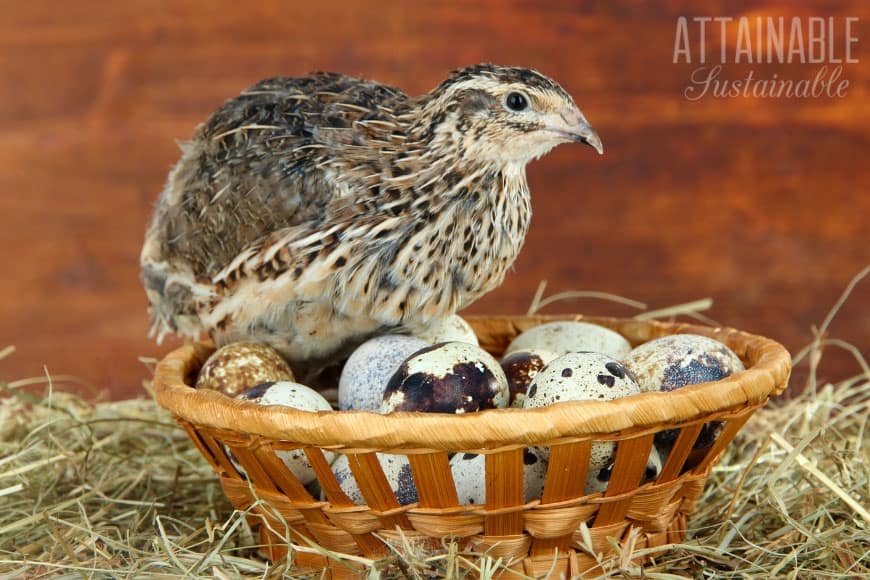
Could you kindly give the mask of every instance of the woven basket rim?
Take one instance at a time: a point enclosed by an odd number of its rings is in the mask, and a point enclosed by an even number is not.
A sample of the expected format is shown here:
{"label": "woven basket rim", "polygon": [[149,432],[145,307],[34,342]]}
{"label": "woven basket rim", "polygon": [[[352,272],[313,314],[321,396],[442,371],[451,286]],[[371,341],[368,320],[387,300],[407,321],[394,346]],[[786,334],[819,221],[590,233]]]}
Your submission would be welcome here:
{"label": "woven basket rim", "polygon": [[481,316],[467,317],[472,324],[484,321],[527,326],[553,321],[574,320],[598,323],[632,335],[638,343],[637,336],[653,337],[679,333],[694,333],[710,336],[722,341],[752,363],[746,370],[715,382],[690,386],[667,393],[645,393],[611,401],[573,401],[536,409],[496,409],[461,415],[410,413],[381,414],[358,411],[332,411],[310,412],[275,406],[260,406],[251,402],[231,398],[215,391],[197,390],[185,384],[185,380],[202,362],[203,345],[188,344],[171,352],[158,363],[154,379],[156,401],[178,417],[198,425],[272,439],[323,447],[422,450],[490,449],[513,445],[538,445],[560,440],[589,439],[618,432],[652,429],[665,425],[677,425],[718,413],[736,411],[761,402],[785,390],[791,369],[791,357],[784,347],[771,339],[730,328],[716,328],[693,324],[590,317],[579,315],[549,316]]}

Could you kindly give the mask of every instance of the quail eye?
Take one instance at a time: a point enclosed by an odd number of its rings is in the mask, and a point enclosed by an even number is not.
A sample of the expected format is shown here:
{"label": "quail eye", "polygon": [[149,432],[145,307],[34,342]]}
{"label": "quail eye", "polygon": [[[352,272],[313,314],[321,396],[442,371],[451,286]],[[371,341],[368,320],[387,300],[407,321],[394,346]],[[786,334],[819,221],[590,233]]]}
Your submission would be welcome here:
{"label": "quail eye", "polygon": [[508,108],[513,111],[522,111],[528,108],[528,101],[525,95],[519,92],[512,92],[507,95],[505,103]]}

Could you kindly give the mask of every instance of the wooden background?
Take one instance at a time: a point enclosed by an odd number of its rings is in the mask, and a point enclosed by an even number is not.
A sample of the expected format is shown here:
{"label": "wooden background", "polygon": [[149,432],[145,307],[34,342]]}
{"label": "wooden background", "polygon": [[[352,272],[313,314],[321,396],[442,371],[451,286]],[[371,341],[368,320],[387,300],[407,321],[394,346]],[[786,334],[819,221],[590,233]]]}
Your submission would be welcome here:
{"label": "wooden background", "polygon": [[[4,276],[0,285],[0,346],[14,344],[18,352],[0,363],[0,381],[44,374],[77,376],[115,397],[138,395],[148,371],[137,359],[167,351],[147,340],[146,302],[138,282],[138,255],[147,218],[168,170],[179,154],[173,139],[189,137],[194,127],[223,101],[259,79],[323,69],[365,76],[401,86],[410,93],[428,92],[452,68],[481,61],[532,66],[558,79],[574,96],[602,137],[608,153],[601,158],[587,148],[564,146],[528,168],[535,214],[524,252],[503,287],[472,308],[474,312],[522,313],[542,278],[549,280],[549,290],[586,289],[626,295],[658,307],[707,296],[716,299],[711,315],[722,323],[775,337],[794,352],[811,338],[810,325],[820,322],[850,278],[870,262],[868,64],[847,65],[848,95],[841,99],[684,99],[683,90],[695,65],[672,64],[676,17],[698,15],[859,16],[857,57],[868,59],[870,5],[861,1],[785,3],[753,2],[553,2],[509,1],[470,3],[131,1],[58,2],[33,0],[0,4],[0,244]],[[865,348],[870,344],[870,280],[858,288],[834,324],[832,333]],[[631,308],[588,299],[562,306],[561,310],[629,316]],[[814,75],[816,65],[757,65],[756,75],[804,78]],[[858,369],[843,356],[840,364],[825,367],[826,377],[851,375]],[[751,67],[731,65],[727,75],[738,79]]]}

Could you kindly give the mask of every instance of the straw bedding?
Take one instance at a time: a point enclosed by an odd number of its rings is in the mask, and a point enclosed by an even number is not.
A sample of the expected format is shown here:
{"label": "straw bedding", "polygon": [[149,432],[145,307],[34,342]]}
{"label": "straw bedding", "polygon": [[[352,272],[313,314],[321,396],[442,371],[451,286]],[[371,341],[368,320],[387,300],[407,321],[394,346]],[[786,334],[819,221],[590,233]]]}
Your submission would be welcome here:
{"label": "straw bedding", "polygon": [[[118,578],[169,577],[211,578],[319,576],[319,572],[294,569],[291,559],[273,564],[257,556],[256,539],[242,513],[231,510],[210,467],[169,415],[150,400],[93,403],[54,388],[47,378],[37,395],[31,379],[2,384],[5,395],[0,401],[0,577]],[[809,366],[809,382],[801,396],[774,402],[753,415],[714,469],[689,525],[689,538],[642,568],[630,562],[634,547],[630,536],[618,549],[617,556],[601,562],[605,577],[696,578],[856,578],[870,575],[870,453],[866,444],[870,397],[870,369],[859,350],[824,336],[839,303],[821,326],[813,343],[795,357],[795,363]],[[486,555],[459,552],[456,545],[420,546],[397,538],[390,556],[377,562],[335,553],[326,556],[367,567],[370,577],[493,576],[503,563]],[[825,349],[844,346],[855,354],[857,375],[838,384],[818,384]],[[317,546],[295,545],[296,552],[319,551]],[[8,348],[0,357],[14,356]]]}

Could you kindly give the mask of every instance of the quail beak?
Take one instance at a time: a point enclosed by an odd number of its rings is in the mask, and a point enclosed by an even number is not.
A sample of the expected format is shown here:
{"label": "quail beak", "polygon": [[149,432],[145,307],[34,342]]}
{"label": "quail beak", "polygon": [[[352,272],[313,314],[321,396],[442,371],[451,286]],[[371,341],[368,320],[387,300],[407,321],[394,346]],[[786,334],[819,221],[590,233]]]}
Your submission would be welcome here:
{"label": "quail beak", "polygon": [[556,130],[557,133],[570,140],[575,142],[584,143],[594,148],[600,154],[604,154],[603,145],[600,138],[597,133],[591,126],[583,115],[577,108],[561,112],[561,119],[563,122]]}

